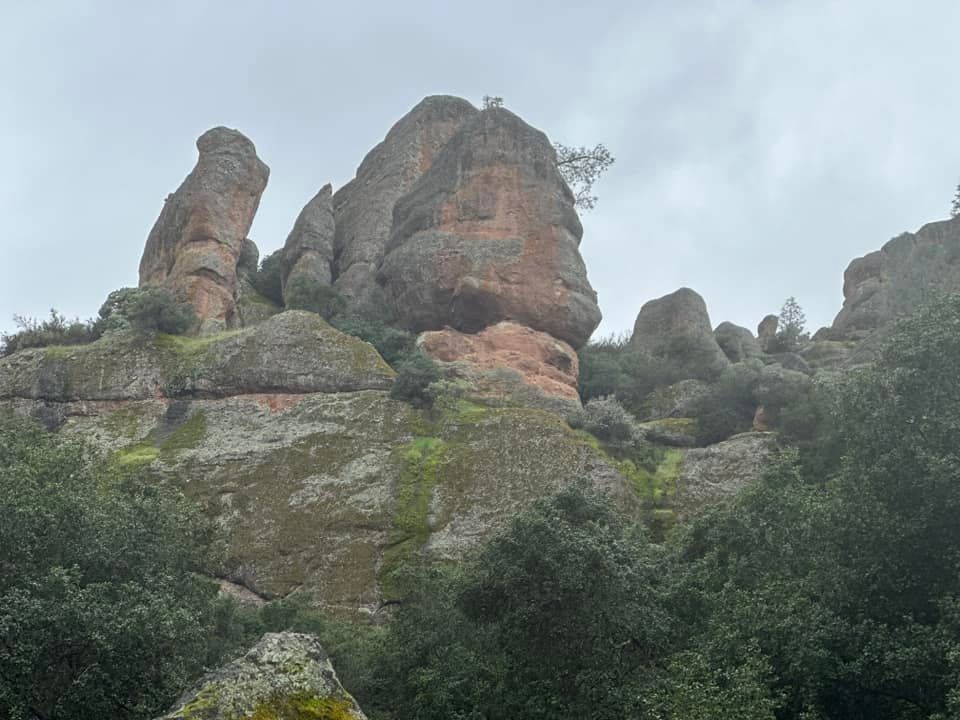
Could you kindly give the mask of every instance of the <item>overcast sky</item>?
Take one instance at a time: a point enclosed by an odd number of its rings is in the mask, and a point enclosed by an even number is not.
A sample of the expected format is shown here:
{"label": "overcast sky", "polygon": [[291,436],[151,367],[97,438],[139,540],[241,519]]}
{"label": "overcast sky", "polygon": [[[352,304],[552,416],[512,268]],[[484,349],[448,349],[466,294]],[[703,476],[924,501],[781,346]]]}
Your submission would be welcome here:
{"label": "overcast sky", "polygon": [[842,272],[852,258],[878,248],[890,237],[946,216],[960,173],[960,94],[957,90],[959,3],[858,1],[748,2],[550,2],[434,2],[182,1],[155,3],[97,0],[0,0],[0,247],[0,329],[12,329],[12,314],[43,315],[53,306],[71,316],[92,317],[109,291],[134,284],[145,239],[164,201],[196,163],[195,137],[216,124],[238,128],[253,140],[272,174],[251,234],[263,254],[281,246],[300,208],[328,180],[338,187],[351,178],[364,155],[423,95],[457,94],[479,105],[484,94],[503,96],[508,107],[556,140],[569,144],[606,143],[617,161],[596,187],[598,207],[585,215],[582,251],[605,317],[598,334],[629,329],[642,303],[686,285],[705,296],[714,325],[726,319],[751,327],[793,294],[805,309],[812,328],[829,323],[841,305]]}

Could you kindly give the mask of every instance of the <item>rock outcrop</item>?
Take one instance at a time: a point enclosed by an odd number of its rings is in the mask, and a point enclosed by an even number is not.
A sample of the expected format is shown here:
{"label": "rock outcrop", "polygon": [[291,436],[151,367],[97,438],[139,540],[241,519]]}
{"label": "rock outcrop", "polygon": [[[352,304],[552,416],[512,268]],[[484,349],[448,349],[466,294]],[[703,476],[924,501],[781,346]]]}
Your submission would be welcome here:
{"label": "rock outcrop", "polygon": [[905,233],[889,241],[879,250],[852,261],[844,274],[843,307],[835,319],[827,337],[820,335],[818,339],[856,339],[911,312],[935,293],[960,291],[960,217],[926,224],[917,233]]}
{"label": "rock outcrop", "polygon": [[304,281],[329,286],[333,280],[334,242],[335,229],[331,185],[326,184],[307,204],[296,219],[294,226],[287,238],[281,255],[281,281],[284,300],[287,300],[288,290],[293,283]]}
{"label": "rock outcrop", "polygon": [[0,399],[20,399],[60,403],[76,401],[117,401],[177,397],[226,397],[237,394],[282,392],[289,393],[340,392],[391,388],[394,373],[371,345],[338,331],[313,312],[287,311],[250,328],[197,339],[162,335],[148,341],[129,335],[108,336],[91,345],[32,349],[0,359]]}
{"label": "rock outcrop", "polygon": [[724,441],[708,447],[685,450],[676,484],[676,502],[682,516],[690,514],[708,503],[732,495],[749,483],[759,480],[768,461],[776,449],[775,434],[767,432],[750,432],[736,435]]}
{"label": "rock outcrop", "polygon": [[758,325],[758,342],[764,352],[769,352],[775,349],[779,324],[779,318],[777,315],[767,314]]}
{"label": "rock outcrop", "polygon": [[762,351],[759,343],[750,330],[730,322],[725,321],[718,325],[714,332],[715,339],[723,352],[731,363],[736,363],[754,357],[760,356]]}
{"label": "rock outcrop", "polygon": [[580,406],[577,384],[578,356],[570,345],[549,335],[515,323],[501,322],[474,334],[466,334],[452,329],[424,332],[419,339],[421,349],[436,360],[449,365],[453,375],[467,380],[477,396],[489,401],[514,402],[556,410],[564,413]]}
{"label": "rock outcrop", "polygon": [[661,358],[673,364],[677,371],[691,378],[708,379],[716,376],[729,362],[714,336],[705,302],[699,294],[688,288],[681,288],[673,293],[647,302],[642,307],[637,317],[629,344],[631,349]]}
{"label": "rock outcrop", "polygon": [[325,651],[316,636],[288,633],[268,633],[245,655],[204,677],[195,688],[183,695],[174,709],[158,720],[232,720],[236,718],[311,718],[335,720],[365,720],[365,716],[354,699],[342,686]]}
{"label": "rock outcrop", "polygon": [[376,271],[385,254],[391,231],[395,202],[413,186],[430,167],[435,156],[465,120],[476,115],[479,111],[466,100],[449,96],[430,96],[423,100],[391,128],[385,139],[367,154],[357,171],[355,178],[337,191],[332,200],[336,221],[335,245],[337,257],[335,290],[355,303],[377,303],[381,298],[381,291],[376,281]]}
{"label": "rock outcrop", "polygon": [[549,334],[579,348],[600,322],[600,312],[578,249],[582,228],[573,206],[573,196],[557,170],[555,153],[547,137],[504,108],[491,108],[467,119],[434,159],[432,165],[415,186],[396,203],[390,244],[378,275],[401,323],[414,331],[437,330],[447,326],[463,332],[475,332],[502,321],[515,322]]}
{"label": "rock outcrop", "polygon": [[205,132],[197,141],[199,156],[197,164],[175,193],[169,196],[148,238],[140,264],[140,285],[160,285],[182,295],[191,302],[199,319],[201,332],[214,332],[234,326],[238,280],[237,269],[248,233],[268,179],[269,169],[257,156],[253,143],[236,130],[218,127]]}

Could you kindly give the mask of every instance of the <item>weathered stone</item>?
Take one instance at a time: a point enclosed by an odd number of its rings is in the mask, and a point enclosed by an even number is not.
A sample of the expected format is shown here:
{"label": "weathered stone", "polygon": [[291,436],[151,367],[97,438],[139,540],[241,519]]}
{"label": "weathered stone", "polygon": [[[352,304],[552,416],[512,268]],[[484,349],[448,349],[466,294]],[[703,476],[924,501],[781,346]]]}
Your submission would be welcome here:
{"label": "weathered stone", "polygon": [[466,100],[449,96],[430,96],[423,100],[391,128],[385,139],[367,154],[357,171],[355,178],[337,191],[332,200],[336,219],[335,244],[337,259],[335,288],[340,294],[358,304],[368,303],[377,304],[383,297],[376,279],[376,271],[385,254],[391,231],[395,202],[410,189],[430,167],[435,156],[465,120],[477,114],[478,110]]}
{"label": "weathered stone", "polygon": [[670,362],[676,371],[690,378],[708,379],[717,376],[729,362],[715,339],[705,303],[701,296],[689,288],[681,288],[673,293],[645,303],[638,314],[629,346],[633,350],[643,352]]}
{"label": "weathered stone", "polygon": [[255,242],[248,238],[243,241],[237,264],[237,273],[242,279],[256,273],[259,265],[259,249]]}
{"label": "weathered stone", "polygon": [[196,687],[182,696],[173,710],[158,720],[233,720],[237,718],[327,718],[331,720],[365,720],[365,716],[354,699],[341,685],[327,654],[316,636],[286,632],[267,634],[246,654],[201,679]]}
{"label": "weathered stone", "polygon": [[751,432],[736,435],[724,441],[705,448],[685,450],[676,484],[676,503],[682,515],[687,515],[706,504],[732,495],[748,484],[760,478],[766,465],[777,447],[774,433]]}
{"label": "weathered stone", "polygon": [[[560,400],[565,408],[581,406],[577,388],[578,356],[570,345],[547,334],[511,322],[502,322],[487,328],[476,334],[466,334],[450,329],[423,333],[418,341],[421,348],[434,359],[443,363],[465,364],[469,367],[464,375],[476,386],[480,397],[519,402],[532,399],[537,406],[545,404],[539,400]],[[511,383],[511,370],[515,377]],[[556,404],[547,402],[550,407]]]}
{"label": "weathered stone", "polygon": [[573,197],[556,166],[556,155],[547,137],[504,108],[487,109],[465,121],[441,151],[420,181],[396,204],[390,246],[378,276],[403,325],[417,331],[442,329],[446,325],[465,332],[474,332],[506,319],[545,332],[578,347],[587,341],[601,317],[578,247],[583,230],[573,206]]}
{"label": "weathered stone", "polygon": [[733,363],[761,355],[762,351],[759,343],[750,330],[726,321],[718,325],[714,332],[715,339],[727,358]]}
{"label": "weathered stone", "polygon": [[654,390],[644,402],[644,415],[642,419],[653,420],[664,418],[689,418],[696,414],[697,406],[704,398],[710,394],[710,386],[705,382],[694,379],[687,379],[669,386],[659,387]]}
{"label": "weathered stone", "polygon": [[253,143],[238,131],[218,127],[205,132],[197,141],[199,156],[197,164],[175,193],[169,196],[148,238],[140,264],[140,285],[160,285],[182,295],[191,302],[200,321],[200,332],[214,332],[234,326],[238,277],[237,268],[246,239],[269,175],[269,169],[257,156]]}
{"label": "weathered stone", "polygon": [[[391,571],[410,563],[457,560],[509,523],[517,513],[562,488],[586,479],[628,514],[637,512],[639,501],[632,486],[600,451],[553,413],[518,407],[492,408],[462,400],[422,411],[390,398],[385,390],[323,394],[254,394],[229,397],[59,403],[63,434],[82,438],[113,454],[114,461],[129,467],[144,467],[151,476],[179,487],[202,506],[213,521],[228,556],[220,574],[266,598],[285,596],[297,588],[331,611],[346,615],[376,612],[384,600],[391,598]],[[35,401],[0,401],[0,408],[29,415],[42,404]]]}
{"label": "weathered stone", "polygon": [[905,233],[889,241],[879,250],[852,261],[844,274],[844,306],[833,322],[831,339],[855,339],[910,313],[931,296],[943,292],[955,292],[960,290],[960,216],[951,219],[927,224],[915,233]]}
{"label": "weathered stone", "polygon": [[334,235],[335,231],[331,185],[326,184],[307,204],[296,219],[294,226],[286,240],[281,257],[281,277],[284,300],[287,300],[288,289],[293,282],[302,281],[325,285],[332,284],[332,268],[334,257]]}
{"label": "weathered stone", "polygon": [[800,372],[809,375],[813,374],[813,370],[801,354],[790,352],[781,352],[769,356],[766,360],[780,365],[789,370]]}
{"label": "weathered stone", "polygon": [[289,311],[267,319],[254,327],[201,338],[188,338],[162,335],[146,340],[127,334],[106,336],[90,345],[25,350],[0,360],[0,399],[17,398],[62,402],[80,400],[135,400],[158,397],[192,396],[217,397],[260,392],[337,392],[390,388],[394,374],[371,345],[334,329],[315,313]]}
{"label": "weathered stone", "polygon": [[639,427],[648,441],[659,444],[677,447],[693,447],[699,444],[696,420],[692,418],[676,417],[668,417],[640,423]]}
{"label": "weathered stone", "polygon": [[758,341],[763,351],[768,352],[772,350],[776,344],[777,334],[779,323],[779,318],[777,315],[769,314],[762,319],[758,326]]}

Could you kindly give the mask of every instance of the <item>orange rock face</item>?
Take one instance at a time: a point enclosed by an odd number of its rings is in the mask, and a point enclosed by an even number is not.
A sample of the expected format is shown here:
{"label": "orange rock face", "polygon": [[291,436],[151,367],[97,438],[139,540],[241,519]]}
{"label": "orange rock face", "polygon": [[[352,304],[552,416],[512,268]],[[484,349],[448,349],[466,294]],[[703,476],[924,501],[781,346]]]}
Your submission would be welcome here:
{"label": "orange rock face", "polygon": [[169,196],[149,236],[140,264],[140,285],[160,285],[184,296],[193,306],[200,321],[200,331],[215,331],[234,324],[238,283],[237,264],[269,175],[269,169],[257,156],[253,143],[236,130],[219,127],[205,132],[197,141],[199,156],[197,164],[175,193]]}
{"label": "orange rock face", "polygon": [[[577,389],[578,361],[577,354],[570,345],[547,334],[510,322],[501,322],[475,334],[467,334],[448,328],[443,330],[426,332],[420,336],[420,347],[429,355],[440,362],[466,362],[482,373],[504,368],[516,372],[523,384],[534,388],[546,396],[580,404]],[[503,392],[504,388],[496,388],[489,375],[484,383],[489,393]]]}
{"label": "orange rock face", "polygon": [[546,136],[505,109],[488,109],[465,121],[438,155],[420,181],[395,206],[390,244],[378,275],[387,297],[404,326],[417,331],[434,330],[447,326],[466,332],[475,332],[502,321],[516,322],[559,338],[579,348],[600,322],[600,312],[578,248],[583,230],[573,206],[573,196],[557,171],[555,153]]}

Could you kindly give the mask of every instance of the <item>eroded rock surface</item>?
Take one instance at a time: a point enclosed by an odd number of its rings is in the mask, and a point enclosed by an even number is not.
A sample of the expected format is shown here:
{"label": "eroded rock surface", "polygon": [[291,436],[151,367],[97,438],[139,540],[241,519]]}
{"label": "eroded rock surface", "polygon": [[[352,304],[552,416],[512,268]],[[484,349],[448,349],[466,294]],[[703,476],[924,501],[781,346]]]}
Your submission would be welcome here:
{"label": "eroded rock surface", "polygon": [[547,137],[507,110],[494,107],[468,118],[435,158],[428,171],[396,205],[390,245],[379,274],[387,296],[404,326],[417,331],[436,330],[448,326],[464,332],[475,332],[502,321],[512,321],[552,335],[578,347],[587,341],[601,317],[578,247],[583,230],[573,206],[573,196],[557,170],[555,153]]}
{"label": "eroded rock surface", "polygon": [[184,296],[193,306],[200,321],[200,332],[214,332],[234,326],[238,278],[237,267],[244,249],[244,244],[269,176],[269,169],[258,157],[253,143],[238,131],[218,127],[205,132],[197,141],[199,156],[197,164],[175,193],[169,196],[148,238],[140,264],[140,285],[160,285]]}
{"label": "eroded rock surface", "polygon": [[852,261],[844,273],[844,305],[834,321],[828,337],[820,339],[840,340],[860,337],[913,311],[927,299],[939,292],[956,292],[960,287],[960,217],[926,224],[917,233],[905,233],[889,241],[879,250]]}
{"label": "eroded rock surface", "polygon": [[237,718],[326,718],[330,720],[365,720],[365,716],[354,699],[342,686],[323,647],[315,636],[286,632],[267,634],[246,654],[203,678],[196,687],[182,696],[175,708],[158,720],[233,720]]}
{"label": "eroded rock surface", "polygon": [[334,243],[335,227],[332,200],[332,185],[326,184],[303,208],[286,240],[281,257],[281,276],[284,300],[287,300],[288,289],[294,283],[303,281],[323,285],[330,285],[333,279]]}
{"label": "eroded rock surface", "polygon": [[139,400],[149,398],[187,396],[218,397],[257,392],[307,393],[386,389],[392,385],[394,373],[371,345],[333,329],[319,315],[303,311],[288,311],[270,318],[253,327],[200,338],[188,338],[162,335],[145,339],[129,335],[107,336],[90,345],[33,349],[0,359],[0,399],[23,399],[62,402],[82,400]]}
{"label": "eroded rock surface", "polygon": [[775,434],[767,432],[749,432],[736,435],[724,441],[707,447],[685,450],[677,482],[677,504],[682,510],[682,514],[688,514],[708,503],[732,495],[748,484],[759,480],[767,463],[776,449]]}
{"label": "eroded rock surface", "polygon": [[731,363],[736,363],[762,354],[760,344],[749,329],[737,325],[731,322],[726,321],[718,325],[714,332],[715,339],[723,352]]}
{"label": "eroded rock surface", "polygon": [[683,372],[692,378],[710,378],[716,376],[729,362],[715,338],[705,302],[699,294],[688,288],[681,288],[673,293],[645,303],[638,314],[630,341],[630,348],[672,362],[679,373]]}
{"label": "eroded rock surface", "polygon": [[368,153],[359,167],[355,178],[337,191],[332,200],[336,219],[335,245],[338,258],[335,287],[339,293],[357,303],[376,303],[382,299],[381,291],[376,281],[376,271],[385,254],[390,236],[395,202],[415,184],[430,167],[435,156],[465,120],[477,114],[478,110],[466,100],[450,96],[430,96],[423,100],[391,128],[385,139]]}
{"label": "eroded rock surface", "polygon": [[510,401],[567,411],[580,405],[577,387],[578,356],[570,345],[549,335],[515,323],[501,322],[472,335],[449,329],[423,333],[419,339],[420,348],[437,361],[454,364],[464,369],[454,372],[466,378],[476,389],[480,397]]}

